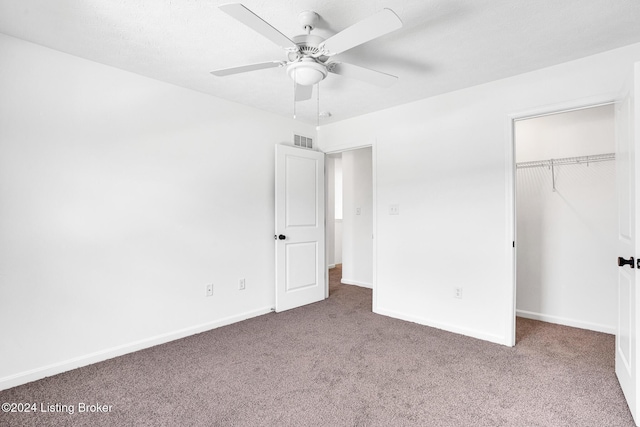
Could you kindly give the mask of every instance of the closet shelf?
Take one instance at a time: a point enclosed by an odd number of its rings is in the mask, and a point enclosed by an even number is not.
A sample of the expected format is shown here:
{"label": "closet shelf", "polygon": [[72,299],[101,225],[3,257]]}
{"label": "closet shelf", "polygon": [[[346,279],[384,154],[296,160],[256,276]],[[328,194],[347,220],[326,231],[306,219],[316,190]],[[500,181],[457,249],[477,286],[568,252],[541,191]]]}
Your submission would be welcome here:
{"label": "closet shelf", "polygon": [[552,173],[552,191],[556,192],[556,176],[555,167],[559,165],[565,165],[586,164],[587,166],[591,163],[615,160],[615,153],[608,153],[604,154],[573,157],[535,161],[516,163],[516,169],[542,167],[546,167],[550,169]]}
{"label": "closet shelf", "polygon": [[533,161],[517,163],[516,166],[519,169],[523,168],[544,167],[550,168],[556,165],[579,164],[586,164],[598,162],[615,160],[615,153],[608,153],[604,154],[592,155],[585,156],[571,157],[556,159]]}

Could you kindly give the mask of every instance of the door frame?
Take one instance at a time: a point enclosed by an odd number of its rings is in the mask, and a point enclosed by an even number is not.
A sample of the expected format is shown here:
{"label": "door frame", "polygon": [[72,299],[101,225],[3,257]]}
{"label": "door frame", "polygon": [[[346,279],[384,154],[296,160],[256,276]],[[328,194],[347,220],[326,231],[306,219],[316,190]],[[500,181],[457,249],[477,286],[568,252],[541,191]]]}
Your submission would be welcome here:
{"label": "door frame", "polygon": [[506,238],[505,245],[507,249],[507,288],[505,306],[509,308],[505,314],[506,318],[505,345],[512,347],[516,345],[516,292],[517,288],[516,271],[517,254],[516,205],[516,193],[515,122],[522,120],[613,104],[620,98],[620,93],[613,93],[588,98],[578,99],[556,104],[536,107],[507,114],[505,122],[505,131],[507,144],[505,148],[506,200],[507,217],[505,234]]}
{"label": "door frame", "polygon": [[[372,243],[373,245],[372,254],[372,311],[376,312],[377,308],[377,145],[374,140],[364,144],[346,147],[337,148],[324,152],[325,156],[332,154],[339,154],[350,151],[367,148],[372,148]],[[325,245],[326,283],[325,298],[329,297],[329,263],[326,255],[327,247],[325,234]],[[327,205],[327,197],[328,191],[325,191],[325,220],[327,217],[326,209]],[[328,178],[325,172],[325,188],[327,188],[327,182]]]}

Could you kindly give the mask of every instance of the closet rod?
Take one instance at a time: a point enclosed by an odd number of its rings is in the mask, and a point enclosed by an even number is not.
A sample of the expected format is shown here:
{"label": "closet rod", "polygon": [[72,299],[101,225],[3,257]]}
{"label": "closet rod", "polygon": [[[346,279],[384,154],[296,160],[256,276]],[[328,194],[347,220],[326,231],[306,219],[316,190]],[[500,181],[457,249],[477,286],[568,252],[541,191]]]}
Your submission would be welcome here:
{"label": "closet rod", "polygon": [[598,162],[615,160],[615,153],[608,153],[604,154],[572,157],[544,160],[525,162],[517,163],[515,167],[519,169],[523,168],[544,167],[551,168],[556,165],[575,164],[586,164]]}
{"label": "closet rod", "polygon": [[552,191],[556,192],[556,172],[555,167],[559,165],[587,164],[587,166],[591,163],[615,160],[615,153],[608,153],[604,154],[572,157],[545,160],[516,163],[516,167],[518,169],[525,168],[546,167],[550,169],[552,173]]}

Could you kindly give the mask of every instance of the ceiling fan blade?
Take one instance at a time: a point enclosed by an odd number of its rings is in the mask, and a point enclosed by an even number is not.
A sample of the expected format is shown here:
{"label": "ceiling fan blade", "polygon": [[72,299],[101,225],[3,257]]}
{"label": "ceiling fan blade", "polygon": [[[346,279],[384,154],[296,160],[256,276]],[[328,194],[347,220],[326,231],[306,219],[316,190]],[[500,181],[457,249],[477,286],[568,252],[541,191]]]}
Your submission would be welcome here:
{"label": "ceiling fan blade", "polygon": [[335,74],[350,78],[358,79],[368,83],[383,87],[391,87],[398,79],[398,77],[393,75],[346,63],[336,62],[328,63],[328,71]]}
{"label": "ceiling fan blade", "polygon": [[266,62],[246,65],[242,66],[234,67],[211,71],[210,73],[214,75],[222,77],[225,76],[247,72],[258,70],[283,66],[285,63],[281,61],[269,61],[271,62]]}
{"label": "ceiling fan blade", "polygon": [[320,49],[324,50],[324,54],[328,56],[335,55],[401,28],[403,24],[399,17],[390,9],[383,9],[383,10],[361,21],[330,37],[320,45]]}
{"label": "ceiling fan blade", "polygon": [[244,24],[276,44],[286,49],[292,49],[297,50],[298,46],[291,40],[254,13],[243,5],[239,3],[230,3],[221,5],[219,7],[222,11]]}
{"label": "ceiling fan blade", "polygon": [[308,100],[312,98],[313,85],[303,85],[297,84],[295,88],[295,102]]}

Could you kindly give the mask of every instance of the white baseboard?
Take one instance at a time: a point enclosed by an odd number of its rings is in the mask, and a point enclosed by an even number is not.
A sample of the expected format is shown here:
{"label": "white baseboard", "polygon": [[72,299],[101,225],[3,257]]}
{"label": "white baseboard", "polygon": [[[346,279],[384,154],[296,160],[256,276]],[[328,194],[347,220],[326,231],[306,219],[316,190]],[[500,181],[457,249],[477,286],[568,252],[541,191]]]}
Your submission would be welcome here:
{"label": "white baseboard", "polygon": [[103,350],[71,359],[11,375],[0,379],[0,390],[4,390],[81,367],[151,347],[224,326],[269,313],[273,311],[271,307],[252,311],[183,329]]}
{"label": "white baseboard", "polygon": [[494,343],[504,345],[506,341],[504,336],[491,334],[486,333],[478,330],[463,328],[457,326],[434,321],[430,319],[408,315],[390,310],[378,308],[373,309],[375,313],[398,319],[403,320],[438,329]]}
{"label": "white baseboard", "polygon": [[329,264],[328,267],[328,269],[332,269],[336,267],[336,264]]}
{"label": "white baseboard", "polygon": [[616,330],[615,326],[610,326],[588,322],[567,318],[522,310],[516,310],[516,316],[525,318],[535,320],[583,329],[610,334],[615,334]]}
{"label": "white baseboard", "polygon": [[371,283],[361,282],[342,278],[341,281],[342,284],[353,285],[367,288],[372,289],[373,287]]}

